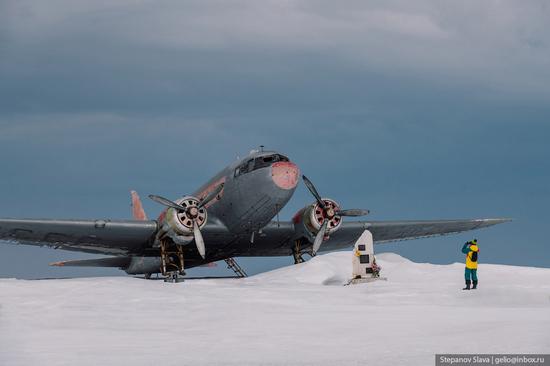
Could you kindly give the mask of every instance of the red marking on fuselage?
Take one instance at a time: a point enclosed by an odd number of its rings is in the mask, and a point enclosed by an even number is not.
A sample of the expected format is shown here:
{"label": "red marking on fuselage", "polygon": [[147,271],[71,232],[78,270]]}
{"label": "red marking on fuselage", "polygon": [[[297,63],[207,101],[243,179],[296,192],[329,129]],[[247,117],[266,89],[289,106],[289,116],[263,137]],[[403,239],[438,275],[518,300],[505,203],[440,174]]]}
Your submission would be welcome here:
{"label": "red marking on fuselage", "polygon": [[288,190],[293,189],[297,186],[300,172],[296,164],[289,162],[277,162],[271,165],[272,173],[272,178],[275,184],[280,188]]}
{"label": "red marking on fuselage", "polygon": [[201,267],[210,267],[208,268],[216,267],[218,266],[216,262],[211,262],[198,266]]}
{"label": "red marking on fuselage", "polygon": [[[206,188],[197,195],[197,199],[201,200],[207,196],[210,192],[226,181],[226,177],[225,176],[212,183]],[[223,196],[224,190],[226,188],[222,188],[220,192],[218,193],[217,197],[204,206],[206,208],[210,207],[213,204]]]}

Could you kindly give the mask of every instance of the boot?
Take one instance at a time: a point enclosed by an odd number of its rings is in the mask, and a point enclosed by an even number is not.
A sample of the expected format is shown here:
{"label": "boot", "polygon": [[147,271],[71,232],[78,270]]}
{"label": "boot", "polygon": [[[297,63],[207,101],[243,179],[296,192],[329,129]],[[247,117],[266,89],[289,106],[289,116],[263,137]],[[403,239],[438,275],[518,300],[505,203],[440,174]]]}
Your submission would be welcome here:
{"label": "boot", "polygon": [[472,289],[477,289],[477,287],[478,281],[476,280],[473,281],[473,285]]}
{"label": "boot", "polygon": [[465,290],[470,290],[471,281],[470,280],[466,280],[466,287],[462,289]]}

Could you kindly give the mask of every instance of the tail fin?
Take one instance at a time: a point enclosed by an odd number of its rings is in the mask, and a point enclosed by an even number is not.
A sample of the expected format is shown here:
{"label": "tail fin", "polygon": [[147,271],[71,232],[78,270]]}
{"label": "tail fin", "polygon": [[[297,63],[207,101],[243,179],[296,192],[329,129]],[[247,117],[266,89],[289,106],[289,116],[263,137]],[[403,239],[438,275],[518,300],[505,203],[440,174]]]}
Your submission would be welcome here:
{"label": "tail fin", "polygon": [[132,190],[131,193],[132,202],[131,200],[132,212],[133,218],[136,220],[146,220],[148,219],[143,208],[140,198],[136,191]]}

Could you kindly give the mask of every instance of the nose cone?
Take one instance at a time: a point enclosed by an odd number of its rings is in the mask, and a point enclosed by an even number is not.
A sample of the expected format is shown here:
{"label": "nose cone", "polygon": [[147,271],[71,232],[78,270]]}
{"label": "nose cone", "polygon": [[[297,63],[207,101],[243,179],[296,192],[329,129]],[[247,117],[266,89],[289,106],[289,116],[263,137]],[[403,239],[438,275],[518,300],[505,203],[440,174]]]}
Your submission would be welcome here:
{"label": "nose cone", "polygon": [[299,178],[300,173],[299,169],[295,163],[289,162],[277,162],[271,165],[272,173],[271,171],[273,181],[279,188],[287,190],[292,190],[297,186]]}

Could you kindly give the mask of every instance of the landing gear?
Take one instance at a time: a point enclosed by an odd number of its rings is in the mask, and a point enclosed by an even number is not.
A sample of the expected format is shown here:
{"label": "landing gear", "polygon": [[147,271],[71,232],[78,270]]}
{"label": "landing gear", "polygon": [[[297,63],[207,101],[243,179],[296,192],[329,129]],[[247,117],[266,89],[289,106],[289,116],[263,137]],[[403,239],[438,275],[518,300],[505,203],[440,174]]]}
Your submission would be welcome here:
{"label": "landing gear", "polygon": [[173,244],[163,239],[160,244],[161,272],[164,277],[164,282],[183,282],[183,278],[179,278],[180,274],[181,276],[185,275],[184,266],[184,261],[183,250],[181,246]]}
{"label": "landing gear", "polygon": [[305,259],[303,258],[303,254],[298,252],[293,252],[294,262],[294,264],[297,264],[305,262]]}
{"label": "landing gear", "polygon": [[303,253],[301,249],[301,240],[296,240],[295,243],[293,250],[294,263],[297,264],[305,262],[305,260],[303,257]]}
{"label": "landing gear", "polygon": [[169,272],[167,277],[164,278],[164,282],[175,283],[184,282],[184,278],[180,277],[178,272],[174,271],[175,272]]}

